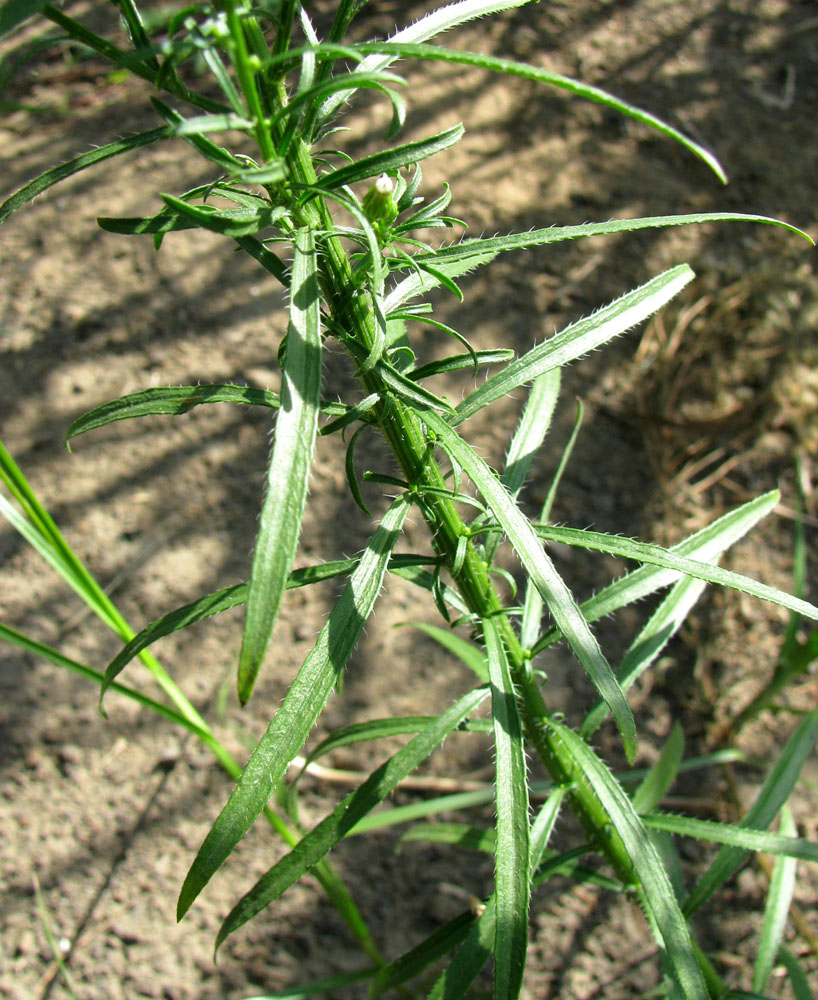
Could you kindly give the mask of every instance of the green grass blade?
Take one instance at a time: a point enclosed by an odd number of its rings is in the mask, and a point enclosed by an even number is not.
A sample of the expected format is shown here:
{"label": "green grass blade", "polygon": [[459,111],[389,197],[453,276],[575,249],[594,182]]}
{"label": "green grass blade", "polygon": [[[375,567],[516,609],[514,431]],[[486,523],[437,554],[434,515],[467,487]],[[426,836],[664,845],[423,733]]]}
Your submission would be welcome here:
{"label": "green grass blade", "polygon": [[[756,799],[740,825],[749,829],[764,830],[769,826],[780,809],[787,801],[799,778],[803,764],[812,750],[818,731],[818,708],[806,716],[786,743],[778,760],[769,772]],[[745,860],[748,850],[738,847],[723,847],[707,870],[693,888],[684,904],[685,915],[691,915],[723,884],[730,878]]]}
{"label": "green grass blade", "polygon": [[489,679],[488,665],[485,654],[481,648],[459,636],[450,629],[446,629],[430,624],[418,622],[401,623],[412,627],[424,633],[437,642],[465,664],[477,677],[483,683],[487,683]]}
{"label": "green grass blade", "polygon": [[[793,857],[778,857],[774,864],[766,902],[764,920],[754,971],[752,988],[761,993],[766,989],[779,949],[782,944],[795,885],[797,862]],[[785,804],[781,810],[779,833],[786,837],[796,837],[797,829],[791,812]]]}
{"label": "green grass blade", "polygon": [[[709,525],[685,539],[669,550],[682,556],[693,557],[703,562],[715,558],[753,527],[758,521],[772,511],[780,499],[779,491],[771,491],[724,515]],[[645,565],[619,578],[580,606],[589,621],[595,621],[670,585],[678,579],[678,575],[656,566]],[[558,630],[552,629],[534,645],[532,652],[537,653],[560,639]]]}
{"label": "green grass blade", "polygon": [[610,707],[622,736],[627,757],[632,762],[636,749],[636,731],[628,703],[576,602],[537,538],[534,528],[521,512],[502,484],[482,458],[457,433],[445,420],[430,410],[423,414],[424,421],[437,435],[443,446],[469,477],[502,528],[534,584],[542,595],[551,614],[581,665],[590,676],[600,694]]}
{"label": "green grass blade", "polygon": [[646,827],[705,841],[723,844],[738,848],[745,852],[762,852],[774,855],[814,862],[818,861],[818,844],[801,838],[776,834],[746,827],[662,813],[652,813],[642,817]]}
{"label": "green grass blade", "polygon": [[801,964],[788,948],[782,945],[778,954],[778,961],[785,966],[795,1000],[814,1000],[814,995]]}
{"label": "green grass blade", "polygon": [[461,123],[431,137],[399,146],[364,158],[344,166],[322,176],[319,180],[319,188],[331,190],[385,173],[391,173],[409,164],[413,164],[444,150],[457,143],[465,132]]}
{"label": "green grass blade", "polygon": [[552,369],[559,368],[601,346],[631,329],[661,308],[692,280],[694,273],[687,265],[680,265],[663,273],[645,284],[610,303],[590,316],[571,325],[561,332],[528,352],[491,377],[456,407],[457,417],[453,423],[461,422],[496,400],[508,395],[520,386],[530,382]]}
{"label": "green grass blade", "polygon": [[652,544],[590,531],[552,526],[538,526],[535,531],[542,538],[670,569],[687,576],[728,587],[784,607],[806,618],[818,621],[818,607],[770,586],[762,584],[743,575],[700,561],[681,556],[675,551]]}
{"label": "green grass blade", "polygon": [[442,843],[456,845],[466,849],[494,854],[497,842],[495,830],[453,822],[430,822],[415,824],[400,837],[399,845],[411,842]]}
{"label": "green grass blade", "polygon": [[528,943],[528,916],[530,891],[528,793],[522,725],[519,716],[516,695],[503,645],[496,624],[488,617],[483,624],[489,667],[494,728],[496,813],[495,881],[496,917],[494,949],[494,1000],[516,1000],[521,989]]}
{"label": "green grass blade", "polygon": [[149,144],[172,137],[172,128],[163,127],[148,131],[98,147],[71,160],[45,171],[8,198],[0,207],[0,223],[4,222],[11,214],[57,183],[98,163]]}
{"label": "green grass blade", "polygon": [[317,430],[321,376],[320,296],[314,236],[310,230],[302,229],[296,234],[286,358],[282,374],[281,406],[276,423],[275,438],[268,471],[267,488],[255,547],[247,600],[247,611],[238,668],[238,694],[242,705],[249,699],[268,646],[297,547],[307,495],[309,476]]}
{"label": "green grass blade", "polygon": [[428,1000],[456,1000],[465,996],[470,987],[491,956],[496,934],[495,896],[493,896],[485,903],[485,909],[471,926],[458,952],[449,966],[440,976],[428,996]]}
{"label": "green grass blade", "polygon": [[325,996],[335,990],[340,990],[346,987],[371,979],[379,969],[374,966],[370,966],[363,969],[338,974],[311,981],[283,990],[244,998],[244,1000],[307,1000],[311,997],[318,996]]}
{"label": "green grass blade", "polygon": [[439,717],[435,717],[413,740],[375,771],[361,786],[351,793],[243,896],[223,922],[216,939],[216,950],[228,936],[277,898],[290,886],[311,869],[377,804],[390,794],[401,780],[413,771],[486,697],[486,689],[476,689],[463,697]]}
{"label": "green grass blade", "polygon": [[397,541],[410,505],[400,498],[390,507],[362,556],[357,567],[290,688],[284,701],[247,763],[240,781],[205,840],[186,878],[179,897],[177,915],[180,920],[212,876],[224,862],[254,821],[292,760],[301,748],[339,678],[378,597],[392,549]]}
{"label": "green grass blade", "polygon": [[675,780],[682,760],[684,747],[684,735],[681,725],[676,721],[658,759],[636,790],[632,798],[634,810],[641,815],[651,811],[657,807]]}
{"label": "green grass blade", "polygon": [[451,951],[463,941],[475,921],[475,915],[470,911],[465,911],[444,924],[412,949],[379,970],[370,989],[369,997],[375,997],[416,977]]}
{"label": "green grass blade", "polygon": [[547,719],[555,738],[573,760],[575,780],[586,785],[599,802],[625,847],[640,885],[643,904],[649,912],[653,925],[682,994],[688,1000],[707,1000],[708,995],[693,949],[687,924],[679,908],[666,872],[645,828],[620,784],[584,740],[569,728],[553,719]]}

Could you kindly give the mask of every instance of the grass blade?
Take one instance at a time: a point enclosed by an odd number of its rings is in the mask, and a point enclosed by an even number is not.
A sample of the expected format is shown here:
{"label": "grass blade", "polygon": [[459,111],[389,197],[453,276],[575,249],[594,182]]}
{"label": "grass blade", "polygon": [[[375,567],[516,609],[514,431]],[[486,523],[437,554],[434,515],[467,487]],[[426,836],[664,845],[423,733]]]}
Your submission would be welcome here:
{"label": "grass blade", "polygon": [[498,521],[534,584],[542,595],[551,614],[581,665],[590,676],[600,694],[610,707],[622,736],[627,757],[632,762],[636,749],[636,731],[628,703],[574,598],[543,549],[532,526],[516,505],[505,488],[482,458],[457,433],[445,420],[430,410],[423,414],[424,421],[438,436],[442,444],[469,477]]}
{"label": "grass blade", "polygon": [[583,739],[569,728],[552,718],[547,720],[556,741],[573,761],[574,780],[583,784],[595,796],[624,844],[640,886],[643,904],[648,912],[662,948],[682,994],[688,1000],[707,1000],[708,995],[693,949],[687,924],[679,908],[666,872],[645,828],[620,784]]}
{"label": "grass blade", "polygon": [[216,938],[217,950],[227,937],[273,901],[324,857],[376,805],[392,792],[398,783],[415,769],[486,697],[486,689],[476,689],[463,697],[439,717],[435,717],[422,731],[401,750],[372,773],[367,781],[349,795],[244,895],[224,921]]}
{"label": "grass blade", "polygon": [[356,569],[289,690],[285,699],[250,758],[238,784],[205,840],[182,886],[176,915],[181,919],[204,887],[248,830],[292,760],[299,751],[338,680],[380,592],[390,554],[400,534],[410,504],[400,498],[390,507],[366,549]]}
{"label": "grass blade", "polygon": [[[778,760],[768,774],[755,801],[740,824],[748,829],[763,830],[770,825],[781,807],[786,803],[800,776],[802,766],[812,750],[818,731],[818,708],[805,717],[785,745]],[[725,882],[732,876],[745,860],[748,851],[740,847],[724,847],[719,852],[711,865],[693,888],[684,904],[685,915],[692,914]]]}
{"label": "grass blade", "polygon": [[450,629],[445,629],[434,625],[418,622],[403,623],[424,633],[437,642],[465,664],[477,677],[483,683],[487,683],[489,679],[488,665],[484,651],[474,644],[462,638]]}
{"label": "grass blade", "polygon": [[597,348],[634,327],[662,307],[693,279],[695,273],[686,265],[680,265],[663,273],[645,284],[610,303],[590,316],[571,325],[560,333],[531,350],[488,379],[456,407],[457,417],[453,424],[463,421],[499,398],[504,397],[520,386],[530,382],[552,369],[559,368]]}
{"label": "grass blade", "polygon": [[495,882],[496,918],[494,949],[494,1000],[516,1000],[521,989],[528,944],[528,918],[530,889],[528,793],[522,725],[519,716],[516,695],[501,638],[493,619],[486,618],[483,624],[489,667],[494,727],[496,811]]}
{"label": "grass blade", "polygon": [[778,961],[785,966],[795,1000],[814,1000],[814,995],[801,964],[788,948],[782,945],[778,954]]}
{"label": "grass blade", "polygon": [[[753,976],[753,989],[762,994],[767,986],[778,951],[784,940],[784,932],[795,886],[795,871],[797,863],[794,857],[776,858],[767,896],[767,904],[764,910],[764,924],[761,933]],[[781,821],[778,828],[779,833],[786,837],[794,837],[797,833],[794,820],[788,807],[784,804],[781,808]]]}
{"label": "grass blade", "polygon": [[8,33],[28,19],[41,11],[50,0],[7,0],[0,9],[0,37]]}
{"label": "grass blade", "polygon": [[641,815],[651,811],[657,807],[675,780],[682,760],[684,747],[684,738],[682,726],[676,721],[659,757],[633,795],[632,800],[634,810]]}
{"label": "grass blade", "polygon": [[267,488],[255,549],[247,599],[247,611],[238,668],[238,694],[242,705],[249,699],[269,643],[298,543],[307,494],[309,476],[317,430],[321,376],[320,297],[314,236],[310,230],[302,229],[296,234],[287,347],[282,379],[281,406],[276,424],[275,437],[268,471]]}

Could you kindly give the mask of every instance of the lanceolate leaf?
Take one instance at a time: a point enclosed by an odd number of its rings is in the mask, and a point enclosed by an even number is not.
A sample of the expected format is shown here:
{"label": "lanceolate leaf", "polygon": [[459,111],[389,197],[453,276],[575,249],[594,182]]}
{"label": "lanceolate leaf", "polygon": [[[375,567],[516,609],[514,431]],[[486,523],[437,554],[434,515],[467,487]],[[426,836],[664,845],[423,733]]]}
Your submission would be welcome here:
{"label": "lanceolate leaf", "polygon": [[530,522],[524,516],[490,468],[444,419],[432,411],[425,411],[422,419],[438,436],[443,446],[469,477],[498,521],[534,584],[541,593],[552,616],[580,662],[611,709],[623,739],[627,756],[632,762],[636,748],[636,735],[634,721],[624,695],[572,595],[543,549]]}
{"label": "lanceolate leaf", "polygon": [[334,189],[379,175],[392,172],[442,151],[458,142],[464,132],[463,126],[459,124],[451,128],[428,138],[400,146],[359,160],[337,169],[321,177],[318,185],[325,189]]}
{"label": "lanceolate leaf", "polygon": [[[818,733],[818,708],[806,716],[782,749],[779,759],[771,769],[756,799],[740,825],[749,829],[764,830],[770,825],[781,807],[788,799],[799,778],[803,764],[811,752]],[[693,888],[684,904],[685,915],[691,915],[725,882],[733,875],[746,858],[748,851],[740,847],[722,847],[712,864]]]}
{"label": "lanceolate leaf", "polygon": [[695,275],[687,265],[679,265],[618,299],[536,347],[490,378],[458,405],[456,423],[463,421],[495,400],[508,395],[519,386],[530,382],[550,370],[558,368],[588,353],[627,331],[654,313],[678,293]]}
{"label": "lanceolate leaf", "polygon": [[105,160],[148,144],[172,137],[174,131],[169,127],[161,127],[101,146],[48,170],[27,184],[6,200],[0,207],[0,223],[4,222],[12,213],[57,183],[85,169]]}
{"label": "lanceolate leaf", "polygon": [[786,836],[752,828],[662,813],[651,813],[642,817],[647,827],[708,842],[725,844],[746,851],[762,852],[784,857],[814,862],[818,861],[818,844],[790,834]]}
{"label": "lanceolate leaf", "polygon": [[238,692],[242,705],[249,699],[270,639],[299,539],[317,427],[321,373],[320,301],[314,236],[310,230],[302,229],[296,235],[287,348],[282,381],[281,406],[276,424],[275,439],[268,471],[267,487],[255,549],[248,593],[247,611],[238,671]]}
{"label": "lanceolate leaf", "polygon": [[488,666],[485,654],[479,647],[460,636],[450,629],[445,629],[438,626],[419,622],[408,622],[407,624],[429,636],[462,661],[468,668],[472,670],[481,682],[486,683],[489,679]]}
{"label": "lanceolate leaf", "polygon": [[644,826],[620,784],[584,740],[572,730],[556,720],[549,718],[548,723],[557,742],[573,761],[572,774],[576,783],[597,799],[623,843],[639,882],[643,904],[650,912],[653,924],[661,939],[658,943],[664,951],[682,995],[688,1000],[707,1000],[708,995],[693,949],[687,924],[679,908],[668,876]]}
{"label": "lanceolate leaf", "polygon": [[729,587],[785,607],[804,617],[818,621],[818,607],[737,573],[679,555],[675,552],[656,545],[596,532],[552,526],[539,526],[535,529],[540,537],[618,556],[675,570],[688,576]]}
{"label": "lanceolate leaf", "polygon": [[580,97],[596,102],[647,125],[679,143],[706,163],[725,184],[727,179],[719,162],[709,151],[665,122],[651,114],[625,102],[600,88],[524,63],[489,56],[479,53],[447,49],[438,46],[405,44],[391,41],[365,43],[359,46],[359,51],[393,53],[396,58],[419,58],[473,66],[554,86]]}
{"label": "lanceolate leaf", "polygon": [[[771,491],[730,512],[676,545],[669,551],[702,561],[714,559],[771,511],[780,499],[779,491]],[[657,566],[644,565],[619,578],[581,605],[582,610],[589,621],[594,621],[670,585],[678,579],[678,574]],[[552,628],[536,644],[532,652],[538,652],[559,640],[559,632]]]}
{"label": "lanceolate leaf", "polygon": [[482,622],[489,665],[494,726],[496,817],[495,878],[496,919],[494,950],[494,1000],[515,1000],[521,988],[528,944],[528,919],[530,884],[529,847],[528,793],[522,729],[515,692],[505,652],[496,624],[489,617]]}
{"label": "lanceolate leaf", "polygon": [[224,862],[266,804],[274,788],[302,746],[337,682],[377,599],[391,552],[399,536],[410,505],[399,498],[388,510],[311,651],[292,684],[285,699],[250,758],[238,784],[205,840],[184,882],[177,906],[177,915],[180,920],[212,876]]}
{"label": "lanceolate leaf", "polygon": [[366,782],[349,795],[312,830],[243,897],[224,921],[217,936],[216,949],[232,933],[277,898],[290,886],[312,868],[376,805],[392,792],[398,783],[415,769],[470,712],[474,711],[487,694],[481,687],[466,695],[440,716],[432,719],[412,741],[369,776]]}
{"label": "lanceolate leaf", "polygon": [[674,725],[659,758],[651,768],[636,790],[632,798],[633,806],[636,812],[642,815],[656,808],[675,780],[683,757],[684,739],[682,727],[677,720]]}

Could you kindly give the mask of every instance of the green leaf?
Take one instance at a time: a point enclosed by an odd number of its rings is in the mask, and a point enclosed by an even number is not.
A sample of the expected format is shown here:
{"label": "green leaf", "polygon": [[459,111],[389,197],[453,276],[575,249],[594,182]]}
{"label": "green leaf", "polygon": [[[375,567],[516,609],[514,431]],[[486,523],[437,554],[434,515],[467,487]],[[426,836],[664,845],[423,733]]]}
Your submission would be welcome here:
{"label": "green leaf", "polygon": [[0,8],[0,37],[8,33],[28,19],[41,11],[48,4],[49,0],[7,0]]}
{"label": "green leaf", "polygon": [[11,214],[57,183],[98,163],[116,156],[172,136],[172,129],[163,127],[145,132],[101,146],[46,171],[28,183],[5,201],[0,207],[0,223],[4,222]]}
{"label": "green leaf", "polygon": [[818,620],[818,607],[770,586],[762,584],[750,578],[701,561],[687,558],[672,550],[626,538],[578,529],[549,526],[537,526],[536,532],[542,538],[670,569],[691,577],[725,586],[787,608],[806,618]]}
{"label": "green leaf", "polygon": [[400,837],[399,845],[417,841],[429,843],[443,843],[457,845],[463,848],[494,854],[497,841],[494,829],[471,826],[462,823],[442,822],[416,823]]}
{"label": "green leaf", "polygon": [[[458,0],[435,10],[394,34],[389,41],[393,43],[408,43],[421,42],[475,18],[522,6],[532,0],[467,0]],[[336,110],[353,96],[354,90],[345,89],[325,100],[318,111],[318,123],[323,124],[333,117]],[[369,56],[357,67],[362,71],[376,72],[385,69],[400,57],[391,53],[384,55],[378,54]]]}
{"label": "green leaf", "polygon": [[468,65],[557,87],[572,94],[602,105],[645,124],[682,145],[700,159],[726,184],[727,179],[719,162],[714,155],[690,138],[657,117],[618,98],[600,88],[524,63],[494,57],[479,53],[448,49],[439,46],[404,44],[399,43],[396,37],[386,42],[370,42],[357,46],[361,52],[394,54],[396,58],[415,58],[444,61],[455,64]]}
{"label": "green leaf", "polygon": [[548,432],[558,397],[561,377],[558,366],[535,379],[530,389],[522,415],[507,452],[504,469],[501,479],[511,495],[516,496],[522,488],[531,465]]}
{"label": "green leaf", "polygon": [[303,1000],[315,996],[325,996],[329,993],[372,978],[379,969],[375,966],[370,966],[363,969],[338,974],[311,981],[286,989],[246,998],[244,1000]]}
{"label": "green leaf", "polygon": [[633,808],[640,815],[650,812],[657,807],[674,782],[682,760],[684,747],[684,735],[680,723],[676,721],[658,759],[636,790],[632,798]]}
{"label": "green leaf", "polygon": [[476,689],[463,697],[439,717],[435,717],[413,740],[371,774],[363,784],[349,795],[272,868],[242,898],[223,922],[216,939],[216,950],[228,936],[277,898],[316,864],[341,840],[348,835],[353,826],[394,790],[398,783],[409,774],[474,710],[486,696],[486,689]]}
{"label": "green leaf", "polygon": [[[274,219],[284,214],[283,209],[274,209],[268,205],[264,207],[217,210],[208,205],[194,205],[168,194],[161,194],[163,201],[173,210],[194,220],[201,228],[235,238],[254,235],[272,225]],[[296,235],[296,247],[298,242]]]}
{"label": "green leaf", "polygon": [[[778,491],[771,491],[730,512],[668,550],[683,556],[695,557],[701,561],[713,560],[771,511],[781,499]],[[589,621],[595,621],[670,585],[678,579],[678,575],[665,569],[650,565],[643,566],[619,578],[580,606]],[[557,629],[551,629],[533,646],[532,655],[558,641],[560,634]]]}
{"label": "green leaf", "polygon": [[513,351],[502,349],[496,350],[482,350],[467,354],[454,355],[440,360],[431,362],[407,372],[407,377],[414,381],[418,381],[436,375],[470,368],[476,371],[476,367],[481,364],[498,364],[509,360],[513,355]]}
{"label": "green leaf", "polygon": [[788,948],[782,945],[778,954],[778,960],[786,969],[795,1000],[814,1000],[814,995],[801,964]]}
{"label": "green leaf", "polygon": [[746,827],[662,813],[652,813],[642,817],[646,827],[705,841],[729,845],[746,851],[761,852],[809,861],[818,861],[818,844],[798,837],[786,836]]}
{"label": "green leaf", "polygon": [[[789,739],[782,750],[779,758],[768,774],[755,801],[741,822],[741,826],[751,830],[764,830],[770,825],[780,809],[787,801],[799,778],[803,764],[812,750],[818,731],[818,708],[806,716]],[[689,916],[696,910],[735,873],[747,857],[748,851],[740,847],[722,847],[708,869],[695,885],[684,903],[684,913]]]}
{"label": "green leaf", "polygon": [[682,994],[688,1000],[707,1000],[708,995],[693,949],[687,924],[680,910],[664,867],[643,824],[621,786],[603,763],[580,736],[553,718],[546,720],[556,741],[573,761],[572,773],[575,782],[598,801],[624,845],[640,884],[642,901],[650,916],[652,925]]}
{"label": "green leaf", "polygon": [[627,758],[632,762],[636,749],[636,731],[628,703],[575,600],[537,538],[533,527],[520,511],[505,488],[482,458],[457,433],[445,419],[428,410],[422,418],[438,437],[441,443],[469,477],[502,528],[575,655],[611,709],[623,739]]}
{"label": "green leaf", "polygon": [[660,228],[716,222],[741,222],[774,225],[794,233],[815,244],[809,234],[787,223],[769,217],[737,213],[691,213],[691,214],[616,220],[600,223],[588,223],[576,226],[552,227],[501,237],[470,239],[438,249],[428,254],[417,254],[417,263],[426,258],[437,267],[456,263],[467,264],[471,259],[473,268],[484,264],[483,255],[524,249],[582,238]]}
{"label": "green leaf", "polygon": [[388,315],[411,299],[439,287],[443,282],[441,276],[452,279],[461,276],[478,267],[488,263],[496,257],[496,251],[489,251],[484,255],[469,256],[463,260],[445,261],[435,261],[436,276],[427,271],[416,270],[411,275],[399,282],[385,298],[384,305]]}
{"label": "green leaf", "polygon": [[528,795],[523,733],[517,705],[517,698],[500,634],[493,619],[485,618],[483,625],[489,667],[494,729],[496,813],[495,881],[496,917],[494,949],[494,1000],[516,1000],[521,990],[528,944],[528,918],[530,889]]}
{"label": "green leaf", "polygon": [[227,402],[261,406],[276,409],[280,406],[280,398],[276,393],[249,387],[224,384],[159,387],[139,391],[102,404],[85,413],[73,421],[66,434],[66,443],[73,438],[116,421],[153,415],[180,415],[188,412],[196,406],[209,403]]}
{"label": "green leaf", "polygon": [[629,330],[656,312],[688,284],[695,275],[687,265],[680,265],[667,271],[631,292],[619,298],[586,318],[575,323],[514,361],[501,371],[491,377],[456,407],[457,417],[453,424],[461,422],[499,398],[505,397],[520,386],[530,382],[552,369],[559,368],[597,348]]}
{"label": "green leaf", "polygon": [[324,189],[334,189],[386,173],[391,174],[403,167],[433,155],[446,149],[457,143],[465,132],[461,123],[431,137],[399,146],[353,162],[322,176],[317,184]]}
{"label": "green leaf", "polygon": [[238,693],[242,705],[249,699],[269,643],[299,539],[316,436],[321,378],[320,296],[314,236],[310,230],[302,229],[296,234],[286,358],[282,374],[281,406],[276,423],[275,438],[268,471],[267,490],[255,547],[247,601],[247,610],[238,670]]}
{"label": "green leaf", "polygon": [[434,625],[418,622],[401,623],[412,627],[424,633],[437,642],[465,664],[477,677],[482,683],[487,683],[489,679],[488,665],[484,651],[474,644],[462,638],[450,629],[445,629]]}
{"label": "green leaf", "polygon": [[[795,885],[797,861],[791,857],[778,857],[774,864],[766,902],[764,920],[754,971],[752,988],[761,993],[766,989],[779,949],[782,944]],[[790,809],[785,804],[781,810],[779,834],[788,837],[795,837],[798,832]]]}
{"label": "green leaf", "polygon": [[400,534],[410,506],[404,499],[398,499],[388,510],[319,636],[313,649],[307,657],[268,729],[254,750],[234,791],[206,838],[182,886],[177,907],[177,918],[181,919],[212,876],[221,866],[255,820],[293,759],[301,748],[339,678],[377,599],[391,552]]}

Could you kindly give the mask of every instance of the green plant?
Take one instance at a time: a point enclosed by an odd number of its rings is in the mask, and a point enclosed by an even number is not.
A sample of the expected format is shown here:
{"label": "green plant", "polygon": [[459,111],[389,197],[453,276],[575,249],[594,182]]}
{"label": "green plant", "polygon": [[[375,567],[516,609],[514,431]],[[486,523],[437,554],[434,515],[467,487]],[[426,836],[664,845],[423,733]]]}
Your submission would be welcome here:
{"label": "green plant", "polygon": [[[348,30],[363,3],[340,0],[326,41],[320,41],[306,9],[293,1],[185,7],[153,36],[130,0],[117,4],[131,42],[127,48],[101,37],[49,3],[12,0],[0,12],[0,34],[40,12],[68,38],[153,85],[194,112],[188,116],[154,96],[160,127],[98,148],[35,179],[0,206],[0,221],[62,178],[145,144],[182,138],[205,159],[213,179],[176,195],[162,194],[162,208],[152,217],[99,219],[106,232],[152,236],[158,250],[167,233],[196,227],[223,235],[289,291],[289,328],[280,349],[281,395],[225,384],[146,390],[98,407],[71,424],[68,440],[105,424],[146,414],[180,414],[214,401],[263,406],[276,410],[275,436],[249,582],[210,594],[135,633],[71,549],[4,447],[0,446],[0,475],[17,506],[0,495],[1,512],[126,643],[103,675],[3,625],[0,637],[98,682],[101,707],[108,688],[135,699],[195,734],[239,782],[191,866],[179,896],[180,919],[261,813],[292,850],[242,897],[224,921],[216,946],[311,871],[346,921],[370,963],[359,971],[302,989],[307,994],[366,980],[373,996],[418,978],[452,951],[457,953],[431,987],[430,997],[463,997],[491,957],[496,998],[519,995],[526,961],[530,893],[557,873],[594,881],[631,896],[648,917],[670,997],[719,996],[728,991],[695,939],[688,919],[732,876],[751,850],[778,855],[753,987],[761,994],[780,946],[796,860],[818,860],[818,846],[795,836],[786,807],[818,732],[818,711],[804,716],[769,773],[740,826],[669,815],[657,808],[682,766],[703,767],[713,759],[683,760],[682,732],[675,728],[657,764],[644,776],[613,774],[589,740],[611,714],[632,764],[637,732],[625,692],[651,667],[709,582],[779,603],[798,616],[818,619],[815,606],[717,566],[721,554],[774,507],[775,493],[747,503],[670,549],[605,534],[551,525],[549,516],[568,448],[538,518],[528,519],[516,502],[548,430],[563,366],[618,336],[660,309],[694,277],[685,264],[670,269],[514,359],[505,351],[475,351],[464,336],[435,318],[425,296],[439,287],[461,298],[458,279],[504,252],[597,235],[714,221],[783,224],[760,216],[723,213],[613,221],[431,245],[426,230],[453,228],[448,187],[425,205],[419,163],[459,141],[461,126],[407,144],[393,142],[407,114],[393,66],[400,59],[443,60],[551,84],[626,114],[677,141],[725,178],[713,155],[669,125],[594,88],[524,64],[428,44],[429,39],[476,16],[523,5],[526,0],[462,0],[429,15],[385,42],[349,42]],[[471,793],[470,803],[494,799],[495,829],[440,823],[413,827],[410,837],[451,841],[493,852],[496,869],[495,894],[394,959],[383,959],[346,886],[326,859],[340,840],[407,819],[407,812],[375,808],[454,731],[494,735],[495,787]],[[424,628],[472,669],[477,682],[440,716],[385,719],[336,731],[309,755],[313,760],[339,745],[399,734],[413,737],[310,831],[301,830],[294,787],[283,780],[344,671],[390,572],[429,592],[447,627]],[[237,676],[239,701],[251,698],[285,591],[337,576],[349,581],[269,727],[242,770],[148,649],[155,639],[231,607],[247,605]],[[400,470],[365,475],[396,494],[360,557],[293,571],[316,438],[353,430],[345,449],[350,496],[369,517],[354,467],[355,444],[364,429],[381,434]],[[390,100],[393,114],[384,151],[334,167],[328,141],[341,110],[360,90],[374,90]],[[548,685],[532,665],[537,653],[562,640],[598,690],[600,702],[570,725],[548,708]],[[543,546],[551,541],[636,561],[640,566],[581,604],[567,588]],[[461,424],[491,404],[530,385],[502,470],[493,470],[460,433]],[[665,587],[670,589],[614,671],[595,640],[589,624]],[[323,344],[333,337],[352,359],[361,398],[333,404],[322,399]],[[724,845],[707,872],[687,890],[669,834],[689,836]],[[423,383],[438,373],[502,366],[455,406]],[[413,322],[455,338],[464,350],[441,361],[418,363]],[[429,526],[429,551],[414,556],[395,552],[404,522],[414,508]],[[521,605],[495,582],[501,543],[518,558],[525,584]],[[169,701],[158,703],[116,679],[139,656]],[[565,853],[548,848],[554,825],[565,808],[578,818],[585,839]],[[525,755],[537,758],[550,776],[545,804],[531,817]],[[602,856],[613,874],[603,876],[579,863],[588,853]],[[188,65],[195,60],[222,94],[215,100]],[[798,989],[798,962],[781,951],[794,989]],[[451,799],[429,803],[427,816],[456,808]],[[241,134],[232,149],[210,137]],[[767,832],[780,812],[780,833]]]}

